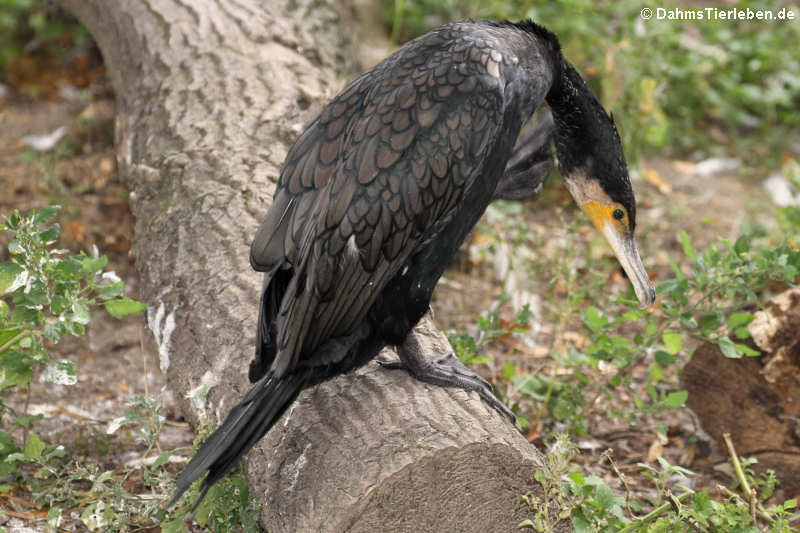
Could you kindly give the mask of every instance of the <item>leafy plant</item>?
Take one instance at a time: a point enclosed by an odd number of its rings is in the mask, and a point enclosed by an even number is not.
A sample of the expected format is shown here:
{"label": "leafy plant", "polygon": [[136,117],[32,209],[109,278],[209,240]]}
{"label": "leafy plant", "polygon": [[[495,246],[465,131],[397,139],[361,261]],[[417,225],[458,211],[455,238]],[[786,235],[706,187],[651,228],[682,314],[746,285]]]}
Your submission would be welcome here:
{"label": "leafy plant", "polygon": [[[505,377],[509,379],[523,399],[537,407],[534,412],[537,419],[547,419],[555,426],[561,429],[569,428],[571,432],[578,434],[586,434],[588,430],[588,424],[583,407],[586,401],[584,388],[590,385],[589,378],[579,373],[573,374],[574,381],[561,379],[543,374],[532,375],[528,374],[518,375],[513,365],[506,365],[504,372]],[[529,419],[520,413],[520,425],[523,431],[528,430]],[[518,403],[514,406],[521,413],[525,413]]]}
{"label": "leafy plant", "polygon": [[[19,459],[28,473],[22,484],[35,504],[47,507],[47,531],[61,531],[60,525],[71,516],[78,515],[83,526],[91,532],[119,532],[157,529],[164,533],[182,533],[185,529],[185,518],[199,494],[199,482],[189,489],[174,508],[167,510],[163,508],[175,488],[174,473],[168,468],[173,457],[192,452],[186,447],[155,453],[164,421],[161,403],[151,397],[136,396],[129,402],[127,411],[109,424],[106,432],[110,435],[127,432],[145,447],[137,464],[118,470],[104,470],[97,465],[72,458],[64,446],[48,446],[37,439],[30,439]],[[250,496],[249,489],[238,465],[233,473],[215,485],[193,515],[198,525],[219,533],[237,530],[247,533],[260,532],[257,521],[260,510],[256,501]],[[207,422],[199,434],[206,435],[210,432],[211,424]]]}
{"label": "leafy plant", "polygon": [[[491,357],[483,353],[485,346],[500,337],[525,330],[534,316],[527,305],[515,313],[514,321],[509,322],[503,321],[496,310],[492,309],[477,318],[477,334],[473,336],[469,333],[452,331],[448,332],[448,338],[458,358],[465,364],[482,364],[491,361]],[[501,297],[501,306],[503,300]]]}
{"label": "leafy plant", "polygon": [[[10,260],[0,264],[0,295],[6,295],[0,302],[0,393],[30,385],[36,371],[41,369],[47,382],[63,385],[75,385],[77,377],[73,363],[68,360],[51,360],[47,347],[48,342],[57,343],[63,335],[83,336],[93,307],[103,306],[116,319],[141,311],[146,306],[124,296],[124,283],[112,272],[103,272],[108,260],[94,249],[91,254],[68,255],[68,251],[51,248],[60,235],[58,223],[47,225],[59,212],[59,206],[50,206],[23,216],[17,212],[8,217],[0,228],[14,234],[8,246]],[[0,428],[5,426],[6,413],[11,413],[11,424],[23,428],[23,445],[18,444],[8,431],[0,430],[0,477],[6,476],[27,460],[38,459],[44,451],[44,445],[35,433],[28,434],[28,429],[37,418],[26,414],[13,412],[0,398]]]}
{"label": "leafy plant", "polygon": [[[173,482],[172,475],[166,468],[173,453],[180,450],[163,451],[150,465],[147,461],[121,471],[103,470],[96,464],[83,462],[73,458],[64,447],[60,446],[46,446],[43,453],[35,457],[27,457],[26,470],[32,474],[26,477],[23,484],[33,502],[39,505],[48,507],[47,522],[47,531],[60,531],[59,525],[75,510],[83,525],[90,531],[131,531],[155,526],[153,518],[160,510],[160,506]],[[125,414],[126,423],[122,424],[117,420],[110,425],[108,434],[115,434],[122,426],[131,430],[146,447],[145,458],[156,445],[160,429],[163,418],[158,413],[160,406],[153,398],[135,397],[129,404],[130,410]],[[140,478],[142,487],[132,493],[131,477]]]}
{"label": "leafy plant", "polygon": [[[231,472],[209,489],[204,499],[198,506],[193,515],[196,522],[201,526],[207,527],[216,532],[227,532],[237,528],[244,533],[257,533],[261,531],[258,521],[260,506],[257,500],[251,496],[244,475],[241,461]],[[184,493],[168,515],[163,510],[153,515],[158,519],[163,533],[183,533],[186,514],[192,510],[192,506],[200,494],[201,480],[198,480]],[[199,445],[213,430],[212,420],[208,419],[199,427],[195,441],[194,453]],[[172,479],[161,494],[171,494],[174,490],[174,481]]]}
{"label": "leafy plant", "polygon": [[[615,465],[609,451],[603,455],[611,464],[620,484],[625,485],[627,494],[625,498],[618,496],[603,478],[592,475],[586,476],[578,471],[570,471],[571,460],[578,452],[564,434],[556,436],[546,456],[547,474],[537,470],[535,478],[542,488],[542,495],[527,494],[519,498],[533,513],[533,517],[520,522],[519,528],[545,532],[555,531],[562,522],[570,519],[573,532],[582,533],[617,533],[677,531],[724,532],[734,533],[767,531],[774,533],[797,531],[789,526],[798,502],[793,499],[775,505],[763,506],[773,493],[763,490],[757,503],[760,512],[754,517],[750,504],[736,493],[726,488],[728,497],[721,501],[713,501],[707,491],[696,491],[673,480],[687,480],[694,475],[691,471],[658,458],[658,467],[642,463],[637,464],[640,474],[651,482],[653,489],[644,500],[637,498],[627,489],[628,481]],[[773,474],[767,473],[757,477],[748,471],[747,480],[756,486],[774,489],[776,482]]]}
{"label": "leafy plant", "polygon": [[[635,161],[642,152],[649,149],[667,149],[689,151],[716,149],[710,140],[724,140],[740,154],[748,154],[760,163],[764,156],[771,156],[774,162],[786,149],[786,135],[795,135],[800,123],[796,112],[800,99],[800,62],[793,45],[800,39],[800,26],[785,21],[759,22],[720,20],[684,21],[643,20],[640,15],[643,4],[637,0],[610,1],[578,0],[548,1],[544,0],[480,1],[384,0],[385,16],[396,41],[414,37],[446,22],[469,18],[520,19],[529,17],[553,30],[559,37],[566,54],[586,77],[605,105],[614,112],[629,160]],[[738,9],[763,9],[763,5],[753,0],[744,0],[736,3]],[[686,4],[672,1],[658,7],[687,10]]]}
{"label": "leafy plant", "polygon": [[[640,310],[634,296],[629,293],[604,304],[602,309],[590,305],[582,314],[588,345],[582,349],[571,347],[564,353],[555,353],[561,367],[572,370],[569,374],[561,372],[557,379],[543,375],[510,377],[526,399],[546,406],[548,416],[581,434],[586,431],[584,405],[596,405],[598,396],[613,396],[616,387],[624,387],[632,397],[637,412],[650,412],[681,407],[687,399],[686,391],[672,389],[666,381],[666,368],[680,362],[688,354],[687,348],[697,341],[707,341],[717,344],[725,357],[759,356],[759,352],[745,342],[749,335],[747,325],[754,319],[750,310],[758,304],[761,292],[773,281],[790,285],[800,276],[800,251],[786,244],[753,248],[751,236],[745,234],[734,243],[721,239],[701,253],[695,251],[687,234],[681,231],[680,239],[688,268],[682,268],[672,261],[674,276],[656,286],[661,309]],[[629,371],[635,362],[652,355],[647,376],[646,397],[638,392]],[[602,367],[616,370],[602,384],[587,378],[588,372]]]}
{"label": "leafy plant", "polygon": [[[602,397],[612,399],[620,387],[625,388],[635,403],[629,408],[615,407],[606,414],[613,416],[651,413],[682,407],[687,399],[686,391],[676,390],[670,381],[675,375],[667,370],[683,361],[697,341],[715,342],[727,357],[756,356],[760,354],[747,343],[748,325],[753,319],[752,310],[758,303],[764,290],[775,282],[791,285],[800,275],[800,251],[787,242],[769,246],[755,234],[745,234],[732,243],[721,238],[702,252],[696,251],[688,234],[680,231],[679,240],[683,253],[680,265],[672,260],[673,277],[657,285],[660,307],[641,311],[632,292],[600,299],[585,307],[588,293],[607,294],[592,282],[592,270],[579,274],[572,266],[579,254],[591,255],[591,250],[576,250],[571,240],[547,275],[558,281],[567,298],[552,297],[554,304],[541,319],[554,325],[554,342],[550,353],[559,371],[554,374],[544,371],[533,375],[520,371],[510,362],[503,366],[503,375],[511,387],[499,386],[526,431],[529,414],[555,428],[581,434],[588,432],[587,405],[592,410],[603,407]],[[468,364],[489,363],[496,339],[511,333],[525,333],[531,313],[526,307],[513,319],[502,320],[499,306],[478,318],[477,334],[451,333],[450,340],[460,358]],[[646,362],[649,366],[643,395],[630,370]],[[580,345],[563,344],[558,337],[567,329],[584,340]],[[581,324],[574,324],[574,315],[582,316]],[[604,270],[606,264],[599,262],[595,269]]]}
{"label": "leafy plant", "polygon": [[[0,394],[29,386],[35,375],[40,371],[49,383],[74,386],[78,379],[73,363],[67,360],[51,360],[47,347],[66,335],[79,336],[84,334],[93,308],[102,307],[115,318],[142,311],[145,304],[126,298],[123,282],[112,272],[104,272],[108,259],[97,252],[70,255],[68,251],[52,248],[59,236],[59,225],[53,222],[60,208],[52,206],[22,215],[16,211],[6,219],[1,229],[14,235],[8,246],[9,259],[0,266],[0,339]],[[47,530],[56,532],[68,514],[77,511],[84,526],[90,531],[128,531],[156,527],[167,533],[184,531],[184,517],[199,494],[197,486],[187,491],[178,506],[169,513],[160,508],[174,489],[174,476],[167,468],[176,450],[162,451],[152,461],[118,471],[108,470],[74,459],[64,446],[46,444],[32,429],[39,417],[13,411],[0,397],[0,478],[20,480],[15,484],[0,484],[0,493],[22,487],[36,505],[48,506]],[[229,476],[214,486],[193,517],[198,523],[220,533],[238,527],[246,533],[259,531],[257,521],[259,510],[241,473]],[[106,431],[108,437],[125,432],[145,446],[142,457],[150,457],[156,448],[164,422],[159,401],[149,397],[134,396],[123,415],[111,421]],[[140,478],[141,488],[133,492],[130,477]],[[13,426],[23,431],[23,439],[14,438]]]}

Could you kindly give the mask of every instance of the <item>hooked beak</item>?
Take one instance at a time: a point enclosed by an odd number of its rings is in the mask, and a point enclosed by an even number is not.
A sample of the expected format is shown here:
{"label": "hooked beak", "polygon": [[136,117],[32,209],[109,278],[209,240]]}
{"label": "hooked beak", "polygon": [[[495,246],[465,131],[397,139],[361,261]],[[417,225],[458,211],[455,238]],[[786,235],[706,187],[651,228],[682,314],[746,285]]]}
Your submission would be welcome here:
{"label": "hooked beak", "polygon": [[597,228],[603,235],[615,254],[622,267],[632,284],[642,308],[647,308],[655,302],[655,289],[642,263],[633,234],[628,231],[621,231],[610,217],[605,209],[597,209],[597,202],[588,202],[581,206]]}
{"label": "hooked beak", "polygon": [[603,230],[603,234],[616,256],[623,269],[630,280],[642,308],[647,308],[655,302],[655,290],[643,265],[637,247],[636,242],[632,234],[622,234],[607,224]]}

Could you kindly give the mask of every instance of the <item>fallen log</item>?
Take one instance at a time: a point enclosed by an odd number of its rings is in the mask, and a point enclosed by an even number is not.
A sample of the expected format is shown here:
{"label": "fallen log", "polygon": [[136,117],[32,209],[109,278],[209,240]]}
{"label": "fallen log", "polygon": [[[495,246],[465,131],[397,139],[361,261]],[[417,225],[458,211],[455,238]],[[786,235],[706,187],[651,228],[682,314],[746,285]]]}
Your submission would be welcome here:
{"label": "fallen log", "polygon": [[[187,418],[194,424],[211,414],[219,421],[248,388],[247,370],[253,351],[260,278],[248,265],[249,243],[268,206],[285,154],[304,126],[353,73],[353,52],[344,38],[349,33],[334,3],[305,0],[281,2],[202,0],[134,0],[110,4],[102,0],[60,0],[60,4],[78,16],[99,44],[117,99],[116,137],[119,173],[131,190],[131,206],[137,220],[133,250],[160,363]],[[246,469],[254,494],[263,502],[262,525],[269,531],[512,531],[530,513],[516,504],[519,495],[542,492],[533,479],[535,469],[544,469],[543,456],[497,413],[486,408],[475,394],[423,385],[401,372],[386,371],[374,364],[306,391],[247,458]],[[449,349],[442,335],[426,320],[408,341],[432,357]],[[213,387],[205,401],[187,393],[203,386]]]}

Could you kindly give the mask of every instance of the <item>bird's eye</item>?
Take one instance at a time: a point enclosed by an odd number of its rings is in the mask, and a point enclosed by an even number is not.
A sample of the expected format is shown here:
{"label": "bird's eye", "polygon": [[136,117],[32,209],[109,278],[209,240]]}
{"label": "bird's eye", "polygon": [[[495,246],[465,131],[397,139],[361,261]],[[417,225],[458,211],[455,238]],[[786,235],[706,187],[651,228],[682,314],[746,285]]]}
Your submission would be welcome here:
{"label": "bird's eye", "polygon": [[621,220],[625,217],[624,212],[622,209],[615,209],[612,214],[613,218],[617,220]]}

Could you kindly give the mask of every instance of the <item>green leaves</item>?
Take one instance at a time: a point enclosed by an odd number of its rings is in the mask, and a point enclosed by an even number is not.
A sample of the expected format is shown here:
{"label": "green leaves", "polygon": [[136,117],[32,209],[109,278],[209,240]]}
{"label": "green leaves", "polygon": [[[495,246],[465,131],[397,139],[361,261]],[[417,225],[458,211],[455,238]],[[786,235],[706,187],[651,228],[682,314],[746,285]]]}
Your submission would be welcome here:
{"label": "green leaves", "polygon": [[13,293],[13,310],[4,301],[0,310],[1,327],[10,316],[11,324],[30,329],[34,346],[41,350],[41,335],[57,342],[63,334],[82,335],[90,319],[90,308],[99,304],[100,299],[109,313],[118,318],[143,310],[146,306],[124,296],[124,284],[115,274],[101,271],[109,264],[106,256],[99,256],[95,248],[90,256],[82,252],[76,255],[63,257],[62,253],[52,253],[47,246],[57,239],[59,226],[55,224],[40,230],[38,225],[51,221],[59,212],[59,206],[51,206],[23,216],[16,212],[6,219],[3,227],[15,233],[9,248],[11,261],[0,263],[0,293]]}
{"label": "green leaves", "polygon": [[[591,533],[651,533],[681,531],[711,531],[723,533],[741,533],[758,531],[752,524],[750,501],[754,504],[758,518],[768,531],[773,533],[795,531],[790,526],[793,511],[797,506],[795,499],[767,506],[766,502],[773,494],[775,479],[774,472],[768,471],[756,476],[748,468],[745,473],[753,487],[762,487],[755,501],[730,493],[730,497],[713,500],[708,492],[695,492],[676,479],[689,479],[697,474],[658,456],[656,465],[637,463],[637,487],[642,488],[639,478],[647,479],[655,490],[648,490],[644,500],[640,491],[626,491],[626,499],[616,495],[608,479],[571,470],[575,468],[576,462],[570,462],[570,452],[559,451],[564,444],[564,435],[558,436],[546,455],[548,475],[536,470],[534,478],[541,487],[544,495],[527,494],[520,497],[520,502],[527,505],[533,516],[518,525],[541,532],[557,530],[562,520],[571,519],[571,531]],[[616,493],[629,488],[630,478],[626,479],[615,469],[618,477]],[[556,516],[552,509],[556,506],[565,510]],[[613,456],[607,459],[613,463]]]}
{"label": "green leaves", "polygon": [[675,355],[679,353],[683,345],[683,336],[679,333],[672,331],[667,331],[662,334],[662,341],[668,354]]}
{"label": "green leaves", "polygon": [[31,433],[28,438],[25,444],[23,451],[25,458],[29,460],[38,459],[42,454],[45,448],[45,444],[41,441],[37,434]]}
{"label": "green leaves", "polygon": [[697,255],[692,246],[690,238],[685,230],[681,229],[679,235],[680,240],[683,251],[686,256],[693,262],[697,262]]}
{"label": "green leaves", "polygon": [[[51,250],[50,246],[59,238],[59,224],[40,227],[52,221],[60,211],[56,205],[23,215],[15,212],[5,220],[1,228],[14,233],[8,248],[10,260],[0,264],[0,295],[10,294],[10,298],[0,301],[0,393],[30,384],[35,368],[50,360],[43,339],[58,342],[63,335],[82,335],[91,319],[91,308],[102,304],[112,316],[119,318],[143,310],[146,306],[124,296],[124,285],[115,274],[102,272],[108,263],[107,257],[98,255],[96,248],[90,256],[84,252],[68,257],[63,250]],[[9,433],[0,431],[0,478],[16,469],[18,463],[40,460],[46,447],[35,433],[30,433],[21,453]],[[43,373],[46,382],[61,385],[73,385],[78,381],[74,363],[67,360],[49,361]],[[27,427],[39,418],[20,413],[15,416],[15,424]],[[87,519],[92,523],[103,523],[95,508]],[[0,413],[4,405],[0,399]],[[60,453],[57,448],[50,453]]]}
{"label": "green leaves", "polygon": [[534,313],[530,308],[529,304],[525,304],[522,308],[516,312],[515,317],[519,325],[525,326],[529,324],[535,317]]}
{"label": "green leaves", "polygon": [[152,466],[155,468],[164,465],[168,463],[171,456],[172,456],[173,452],[172,450],[168,450],[163,452],[157,457]]}
{"label": "green leaves", "polygon": [[684,390],[669,392],[662,404],[667,408],[675,409],[678,408],[683,407],[685,403],[688,398],[688,391]]}
{"label": "green leaves", "polygon": [[679,360],[675,355],[667,352],[663,350],[659,350],[655,352],[654,357],[657,364],[663,366],[667,366],[675,363]]}
{"label": "green leaves", "polygon": [[[758,26],[747,24],[728,25],[707,20],[671,25],[648,24],[645,32],[640,28],[642,2],[627,1],[594,3],[583,1],[559,2],[434,2],[430,0],[409,0],[394,2],[384,0],[383,4],[393,23],[393,39],[400,35],[414,37],[440,23],[467,18],[513,19],[524,13],[544,22],[557,35],[578,69],[593,68],[592,84],[605,106],[613,108],[629,163],[647,149],[708,150],[713,140],[707,135],[708,123],[724,123],[733,153],[754,156],[753,145],[777,158],[786,151],[786,139],[796,137],[796,104],[800,96],[800,65],[794,45],[798,40],[797,24],[778,24],[769,32],[758,31]],[[741,8],[761,6],[750,1],[736,4]],[[571,16],[563,16],[567,9]]]}
{"label": "green leaves", "polygon": [[746,254],[750,249],[750,240],[749,236],[745,234],[740,236],[736,241],[734,245],[734,250],[737,255]]}
{"label": "green leaves", "polygon": [[47,382],[60,385],[75,385],[77,382],[77,374],[75,368],[74,363],[64,359],[52,362],[45,368],[44,377]]}
{"label": "green leaves", "polygon": [[608,531],[615,531],[625,524],[631,522],[623,515],[622,506],[626,501],[622,498],[614,495],[613,491],[602,478],[593,475],[587,476],[574,472],[565,477],[568,479],[568,488],[573,497],[572,521],[573,531],[592,533],[598,530],[597,525],[604,524],[609,526]]}
{"label": "green leaves", "polygon": [[728,329],[734,331],[736,338],[743,339],[749,338],[750,334],[746,326],[747,326],[754,320],[754,315],[744,312],[738,312],[731,314],[727,321],[727,325]]}
{"label": "green leaves", "polygon": [[608,325],[608,319],[604,316],[594,307],[588,307],[584,315],[584,322],[588,328],[594,332],[596,332]]}
{"label": "green leaves", "polygon": [[258,509],[250,495],[249,487],[238,469],[211,487],[203,501],[198,505],[193,515],[199,525],[206,526],[213,531],[227,531],[240,530],[246,533],[255,533],[261,530],[257,523]]}
{"label": "green leaves", "polygon": [[9,433],[0,430],[0,458],[4,458],[8,455],[18,450],[17,446],[16,446],[12,437]]}
{"label": "green leaves", "polygon": [[124,285],[122,281],[102,285],[98,287],[98,297],[103,300],[107,300],[123,296],[124,292]]}
{"label": "green leaves", "polygon": [[90,315],[88,306],[86,301],[77,300],[72,303],[71,309],[73,313],[71,317],[72,321],[82,325],[88,324],[90,320]]}
{"label": "green leaves", "polygon": [[511,323],[503,323],[496,310],[490,310],[477,318],[478,331],[476,336],[466,333],[460,333],[453,331],[448,332],[448,339],[457,357],[465,364],[484,364],[493,360],[490,356],[480,354],[489,343],[502,336],[522,331],[533,318],[533,314],[527,304],[515,313],[515,320]]}
{"label": "green leaves", "polygon": [[57,224],[53,224],[53,225],[35,234],[35,236],[42,244],[47,245],[51,244],[57,241],[60,233],[60,226]]}
{"label": "green leaves", "polygon": [[9,347],[9,343],[17,337],[21,335],[22,333],[21,329],[17,327],[8,327],[0,330],[0,354],[4,353]]}
{"label": "green leaves", "polygon": [[146,309],[146,305],[140,302],[125,298],[121,298],[117,299],[104,301],[105,308],[110,315],[118,319],[128,315],[140,312]]}
{"label": "green leaves", "polygon": [[[674,277],[658,284],[657,291],[661,307],[655,310],[631,310],[624,298],[617,298],[613,303],[586,307],[582,316],[589,340],[588,344],[569,358],[568,365],[573,374],[561,380],[580,386],[577,377],[581,364],[589,364],[596,369],[611,364],[616,372],[610,374],[606,382],[609,387],[635,386],[634,380],[627,374],[627,370],[637,358],[649,353],[654,356],[646,374],[646,395],[632,394],[636,410],[649,412],[683,407],[687,399],[686,391],[674,391],[674,387],[655,386],[660,382],[673,380],[673,374],[665,371],[664,367],[682,362],[693,346],[692,340],[716,343],[726,357],[736,358],[758,356],[759,352],[741,341],[750,337],[748,327],[755,317],[748,309],[758,302],[761,288],[772,282],[794,283],[800,270],[800,251],[785,245],[770,248],[761,245],[750,235],[741,236],[733,243],[723,239],[703,250],[696,249],[687,231],[680,231],[678,237],[685,258],[681,262],[670,261]],[[528,396],[555,406],[548,393],[528,391]],[[572,419],[581,417],[577,408]],[[547,391],[562,390],[554,386]]]}
{"label": "green leaves", "polygon": [[762,355],[759,351],[755,350],[744,344],[734,342],[726,335],[721,337],[717,340],[717,344],[725,357],[730,358],[740,358],[744,356],[754,357]]}
{"label": "green leaves", "polygon": [[12,388],[26,386],[32,380],[32,366],[35,363],[22,352],[8,349],[0,353],[0,393]]}
{"label": "green leaves", "polygon": [[577,375],[578,383],[569,383],[540,374],[534,375],[525,374],[512,376],[510,380],[524,397],[537,403],[542,403],[547,407],[549,414],[553,419],[566,424],[577,434],[585,434],[588,424],[583,411],[585,400],[582,390],[586,384]]}
{"label": "green leaves", "polygon": [[13,291],[17,288],[24,284],[27,277],[23,275],[25,271],[20,265],[10,262],[0,263],[0,294],[5,294]]}
{"label": "green leaves", "polygon": [[29,216],[33,226],[37,226],[53,219],[59,214],[61,207],[56,205],[52,205],[44,208],[39,209],[38,211],[33,211]]}
{"label": "green leaves", "polygon": [[86,256],[82,256],[81,259],[81,268],[84,273],[89,274],[96,274],[102,270],[107,265],[108,261],[107,256],[94,257]]}

